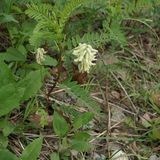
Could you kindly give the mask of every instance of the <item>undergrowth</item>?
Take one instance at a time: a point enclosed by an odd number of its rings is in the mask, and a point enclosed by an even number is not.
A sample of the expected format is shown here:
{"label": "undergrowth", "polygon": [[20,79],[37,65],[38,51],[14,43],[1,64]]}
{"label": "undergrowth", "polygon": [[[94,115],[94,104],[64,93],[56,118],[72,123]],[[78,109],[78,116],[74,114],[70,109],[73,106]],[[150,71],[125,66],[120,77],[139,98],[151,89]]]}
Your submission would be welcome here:
{"label": "undergrowth", "polygon": [[[159,55],[159,16],[160,0],[133,0],[129,1],[125,0],[69,0],[56,1],[44,0],[2,0],[0,3],[0,29],[0,117],[0,160],[17,160],[19,159],[24,160],[49,159],[53,160],[82,159],[120,159],[124,158],[137,159],[148,159],[152,156],[160,156],[159,150],[160,140],[160,127],[159,123],[160,105],[159,98],[160,94],[159,73],[160,66]],[[46,146],[49,151],[45,154]],[[119,144],[118,149],[114,146]],[[54,144],[52,140],[56,137]]]}

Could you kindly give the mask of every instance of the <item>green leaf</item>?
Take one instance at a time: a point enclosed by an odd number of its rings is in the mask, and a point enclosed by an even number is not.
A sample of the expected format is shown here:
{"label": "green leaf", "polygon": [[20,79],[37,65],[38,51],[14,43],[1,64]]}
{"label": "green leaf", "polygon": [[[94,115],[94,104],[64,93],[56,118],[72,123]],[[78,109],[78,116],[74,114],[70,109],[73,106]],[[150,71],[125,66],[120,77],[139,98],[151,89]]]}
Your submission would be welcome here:
{"label": "green leaf", "polygon": [[[152,133],[155,138],[160,139],[160,132],[157,128],[157,130],[154,130]],[[155,125],[154,124],[153,129],[156,129]]]}
{"label": "green leaf", "polygon": [[40,65],[36,63],[31,63],[33,64],[24,64],[22,68],[23,69],[39,69],[40,67]]}
{"label": "green leaf", "polygon": [[91,136],[91,135],[85,132],[78,132],[72,137],[79,141],[84,141],[90,138]]}
{"label": "green leaf", "polygon": [[0,103],[1,101],[0,106],[0,116],[4,115],[8,113],[13,109],[18,107],[20,99],[21,99],[21,94],[23,94],[19,91],[18,91],[17,87],[13,84],[10,83],[10,84],[4,86],[0,88]]}
{"label": "green leaf", "polygon": [[53,152],[50,157],[51,159],[52,160],[59,160],[59,154],[55,152]]}
{"label": "green leaf", "polygon": [[0,119],[0,130],[3,128],[6,123],[7,119],[7,117],[6,117],[2,119]]}
{"label": "green leaf", "polygon": [[0,136],[0,146],[2,146],[7,147],[8,143],[8,137],[4,137],[3,133],[1,133]]}
{"label": "green leaf", "polygon": [[[38,71],[32,71],[28,74],[17,84],[19,88],[25,89],[23,96],[20,102],[22,103],[23,102],[26,100],[27,100],[32,97],[38,92],[42,85],[41,74],[40,75],[40,70],[36,70]],[[48,72],[47,70],[49,69],[45,68],[47,69],[43,69],[42,71],[43,79],[44,77],[47,73]]]}
{"label": "green leaf", "polygon": [[6,86],[5,85],[10,83],[14,83],[14,77],[12,73],[8,67],[3,61],[0,57],[0,89],[2,86]]}
{"label": "green leaf", "polygon": [[8,22],[13,22],[17,23],[19,22],[15,19],[14,19],[12,14],[8,14],[10,15],[4,13],[0,13],[4,16],[2,17],[0,17],[0,24]]}
{"label": "green leaf", "polygon": [[81,142],[76,143],[71,146],[71,150],[72,149],[76,151],[81,152],[89,150],[89,149],[94,147],[94,145],[90,143],[85,141],[81,141]]}
{"label": "green leaf", "polygon": [[55,66],[58,64],[57,60],[52,58],[53,57],[51,57],[47,55],[44,56],[45,61],[42,61],[42,65]]}
{"label": "green leaf", "polygon": [[5,147],[1,146],[0,147],[0,159],[3,160],[18,160],[18,158],[12,153],[7,149]]}
{"label": "green leaf", "polygon": [[26,59],[24,55],[17,49],[12,47],[9,47],[6,52],[4,56],[4,59],[7,61],[25,61]]}
{"label": "green leaf", "polygon": [[53,125],[55,133],[56,133],[61,139],[63,135],[67,132],[68,126],[66,120],[55,111],[54,114],[53,121]]}
{"label": "green leaf", "polygon": [[129,122],[129,126],[133,128],[134,128],[134,124],[133,119],[129,117],[130,118],[126,118],[125,121],[127,125]]}
{"label": "green leaf", "polygon": [[21,159],[24,160],[37,160],[37,158],[39,155],[42,147],[43,137],[41,137],[35,140],[26,147],[22,153]]}
{"label": "green leaf", "polygon": [[76,118],[75,119],[73,123],[72,122],[72,126],[74,126],[74,129],[73,127],[72,131],[77,129],[83,126],[84,125],[85,125],[90,122],[93,118],[94,117],[94,113],[92,113],[86,112],[88,113],[83,113],[83,114]]}
{"label": "green leaf", "polygon": [[13,131],[15,127],[14,126],[13,127],[11,123],[7,122],[4,127],[3,130],[3,134],[5,137],[8,136],[12,131],[13,133]]}

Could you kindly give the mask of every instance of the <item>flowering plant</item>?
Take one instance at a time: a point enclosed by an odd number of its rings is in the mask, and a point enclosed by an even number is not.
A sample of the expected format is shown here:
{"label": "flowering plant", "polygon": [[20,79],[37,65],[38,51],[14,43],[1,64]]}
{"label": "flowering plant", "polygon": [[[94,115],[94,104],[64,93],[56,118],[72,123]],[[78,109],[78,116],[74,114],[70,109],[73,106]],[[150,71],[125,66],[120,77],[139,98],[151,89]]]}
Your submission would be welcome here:
{"label": "flowering plant", "polygon": [[86,43],[83,44],[79,43],[79,46],[75,48],[73,54],[77,56],[78,58],[73,61],[77,62],[79,62],[77,61],[81,62],[78,66],[80,72],[84,72],[85,71],[89,73],[89,68],[90,70],[91,65],[95,65],[96,64],[92,63],[93,60],[97,60],[95,59],[96,55],[95,57],[96,52],[98,52],[98,50],[93,49],[91,45],[87,45]]}
{"label": "flowering plant", "polygon": [[41,65],[41,62],[44,61],[45,61],[44,56],[45,52],[46,53],[48,52],[46,51],[42,48],[38,48],[36,52],[36,59],[37,63]]}

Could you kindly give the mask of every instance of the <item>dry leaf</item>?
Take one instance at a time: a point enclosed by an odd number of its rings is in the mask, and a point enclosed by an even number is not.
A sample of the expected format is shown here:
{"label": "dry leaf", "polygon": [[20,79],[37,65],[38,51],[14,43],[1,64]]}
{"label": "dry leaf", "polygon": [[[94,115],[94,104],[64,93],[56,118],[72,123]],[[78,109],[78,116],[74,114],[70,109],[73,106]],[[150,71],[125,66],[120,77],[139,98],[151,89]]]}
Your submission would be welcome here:
{"label": "dry leaf", "polygon": [[159,93],[155,93],[150,96],[150,97],[155,104],[160,108],[160,94]]}
{"label": "dry leaf", "polygon": [[[42,115],[39,115],[35,112],[37,111],[33,112],[28,116],[29,121],[30,120],[35,122],[37,123],[33,124],[39,127],[42,127],[42,124],[40,124]],[[48,119],[47,123],[48,121],[48,125],[46,126],[52,127],[53,125],[53,116],[49,116],[48,113],[46,117]]]}
{"label": "dry leaf", "polygon": [[[75,81],[79,82],[77,83],[80,84],[84,84],[83,77],[84,79],[84,76],[88,73],[86,72],[82,73],[79,73],[75,75],[74,75],[72,80]],[[72,66],[73,70],[72,73],[76,73],[77,72],[76,67],[72,62]]]}
{"label": "dry leaf", "polygon": [[[128,157],[119,157],[126,154],[122,151],[119,151],[117,154],[112,157],[112,160],[116,159],[117,160],[128,160]],[[112,155],[117,152],[117,149],[115,152],[114,151]]]}

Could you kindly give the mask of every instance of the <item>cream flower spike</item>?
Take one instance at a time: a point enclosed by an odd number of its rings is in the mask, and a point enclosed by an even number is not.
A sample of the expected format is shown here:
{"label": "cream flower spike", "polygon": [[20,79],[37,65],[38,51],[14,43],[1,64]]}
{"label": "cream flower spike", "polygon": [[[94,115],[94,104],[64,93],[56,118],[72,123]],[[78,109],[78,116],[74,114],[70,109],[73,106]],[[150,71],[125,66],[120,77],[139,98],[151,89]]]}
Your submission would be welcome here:
{"label": "cream flower spike", "polygon": [[85,71],[89,73],[89,68],[90,70],[91,65],[95,65],[96,64],[92,63],[93,60],[97,60],[95,59],[96,55],[95,57],[96,52],[98,52],[98,50],[93,49],[91,45],[88,45],[84,43],[84,44],[79,43],[79,46],[75,48],[74,49],[73,54],[77,56],[78,58],[73,61],[77,62],[81,62],[78,66],[80,72],[84,72]]}
{"label": "cream flower spike", "polygon": [[44,61],[45,61],[44,56],[45,52],[46,53],[48,52],[46,51],[42,48],[38,48],[36,52],[36,59],[37,63],[41,65],[41,62]]}

